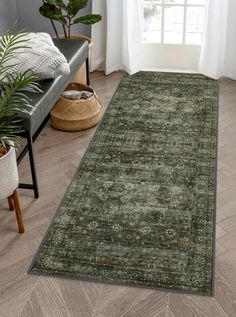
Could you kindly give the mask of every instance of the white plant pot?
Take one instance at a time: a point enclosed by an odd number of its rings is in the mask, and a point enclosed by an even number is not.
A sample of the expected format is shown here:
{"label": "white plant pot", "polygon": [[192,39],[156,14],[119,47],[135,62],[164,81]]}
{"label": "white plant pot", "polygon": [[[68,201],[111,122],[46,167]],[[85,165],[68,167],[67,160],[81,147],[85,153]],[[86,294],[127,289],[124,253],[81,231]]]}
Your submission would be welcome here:
{"label": "white plant pot", "polygon": [[18,187],[19,183],[19,179],[17,165],[15,150],[12,146],[9,151],[4,156],[0,158],[0,200],[4,199],[8,197],[13,194],[14,190]]}

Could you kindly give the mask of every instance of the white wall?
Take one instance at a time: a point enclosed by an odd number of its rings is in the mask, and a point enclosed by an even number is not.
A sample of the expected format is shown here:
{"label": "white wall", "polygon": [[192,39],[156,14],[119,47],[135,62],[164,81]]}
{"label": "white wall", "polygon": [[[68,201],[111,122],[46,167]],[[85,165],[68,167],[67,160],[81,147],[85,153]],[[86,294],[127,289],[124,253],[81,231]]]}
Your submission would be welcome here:
{"label": "white wall", "polygon": [[13,26],[17,21],[17,17],[16,0],[0,0],[0,34],[1,34],[5,33],[7,29],[12,28]]}
{"label": "white wall", "polygon": [[227,36],[226,51],[226,55],[225,72],[224,72],[227,76],[235,78],[236,70],[236,19],[235,15],[236,9],[236,1],[234,0],[230,0],[229,2],[229,6],[228,27]]}
{"label": "white wall", "polygon": [[[42,0],[17,0],[18,22],[18,28],[23,29],[25,28],[33,32],[47,32],[53,35],[55,35],[50,24],[49,20],[41,16],[38,11],[40,6],[42,5]],[[91,32],[90,26],[78,25],[72,28],[75,35],[79,33],[85,35],[90,36]],[[91,13],[91,4],[92,0],[89,0],[88,6],[83,10],[82,9],[81,14],[87,14]],[[61,35],[62,33],[61,27],[62,26],[58,25]],[[10,0],[6,0],[7,3]]]}

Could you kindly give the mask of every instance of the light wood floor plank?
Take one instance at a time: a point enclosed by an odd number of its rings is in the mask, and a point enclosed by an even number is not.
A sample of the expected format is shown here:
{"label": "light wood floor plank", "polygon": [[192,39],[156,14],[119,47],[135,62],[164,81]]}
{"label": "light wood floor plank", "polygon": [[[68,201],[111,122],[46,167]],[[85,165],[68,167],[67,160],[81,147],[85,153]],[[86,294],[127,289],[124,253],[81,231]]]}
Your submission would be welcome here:
{"label": "light wood floor plank", "polygon": [[27,276],[24,274],[18,278],[12,283],[7,284],[5,288],[1,289],[0,294],[0,316],[13,317],[18,317],[20,313],[26,304],[31,295],[34,290],[37,283],[37,279],[35,277],[31,277]]}
{"label": "light wood floor plank", "polygon": [[154,291],[147,289],[142,289],[129,287],[125,287],[113,285],[106,285],[103,289],[99,302],[96,306],[94,312],[94,317],[102,317],[107,316],[116,317],[120,317],[122,316],[141,301],[147,298]]}
{"label": "light wood floor plank", "polygon": [[[58,279],[57,282],[64,300],[64,301],[69,312],[71,317],[75,317],[79,316],[84,317],[88,317],[86,316],[92,317],[93,313],[93,307],[90,299],[85,291],[83,287],[82,282],[78,281],[72,281],[69,283],[64,279]],[[99,290],[98,289],[97,294],[99,294]]]}
{"label": "light wood floor plank", "polygon": [[128,312],[121,316],[124,317],[144,317],[142,316],[148,317],[165,316],[167,313],[167,311],[169,303],[169,293],[161,292],[153,292],[142,301],[140,302],[129,310]]}
{"label": "light wood floor plank", "polygon": [[205,317],[227,317],[227,315],[222,308],[217,302],[214,298],[212,298],[201,296],[195,296],[197,295],[190,296],[186,295],[184,296],[180,294],[171,294],[170,297],[170,302],[169,306],[175,317],[200,317],[198,316]]}
{"label": "light wood floor plank", "polygon": [[42,311],[43,316],[58,317],[70,317],[70,314],[64,299],[61,292],[57,279],[51,278],[40,277],[37,282],[35,289],[34,290],[36,298],[37,296],[37,301]]}
{"label": "light wood floor plank", "polygon": [[34,317],[44,317],[43,311],[42,311],[40,302],[39,301],[35,291],[33,291],[30,296],[25,306],[20,314],[20,317],[25,317],[29,316]]}

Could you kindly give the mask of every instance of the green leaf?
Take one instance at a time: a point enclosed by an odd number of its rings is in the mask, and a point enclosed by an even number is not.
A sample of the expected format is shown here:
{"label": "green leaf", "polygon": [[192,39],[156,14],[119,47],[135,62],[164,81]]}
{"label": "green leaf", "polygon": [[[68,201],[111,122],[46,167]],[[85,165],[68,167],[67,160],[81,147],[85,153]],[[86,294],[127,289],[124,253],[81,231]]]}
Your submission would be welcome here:
{"label": "green leaf", "polygon": [[45,0],[43,1],[46,5],[46,3],[53,5],[54,5],[60,9],[66,10],[67,9],[67,5],[65,4],[63,0]]}
{"label": "green leaf", "polygon": [[101,15],[89,14],[90,15],[83,16],[78,18],[73,21],[74,24],[81,23],[87,25],[95,24],[96,23],[102,20],[102,16]]}
{"label": "green leaf", "polygon": [[0,44],[0,74],[1,76],[4,71],[4,63],[11,59],[13,55],[18,49],[23,48],[30,48],[25,44],[27,40],[27,33],[17,32],[14,36],[10,34],[9,30],[1,39]]}
{"label": "green leaf", "polygon": [[27,33],[19,32],[13,35],[8,32],[0,38],[0,76],[1,80],[8,78],[9,82],[8,83],[0,82],[0,144],[9,144],[10,141],[14,140],[18,137],[17,134],[23,131],[22,124],[22,119],[19,119],[23,116],[29,115],[33,108],[30,99],[25,93],[28,92],[36,93],[41,91],[35,77],[27,72],[23,74],[6,75],[9,67],[4,64],[12,58],[19,48],[24,48],[31,49],[27,44]]}
{"label": "green leaf", "polygon": [[53,19],[54,16],[61,15],[61,11],[60,10],[55,4],[50,4],[52,3],[45,2],[39,9],[39,13],[43,16],[50,19]]}
{"label": "green leaf", "polygon": [[62,12],[60,8],[59,8],[54,4],[48,3],[44,3],[39,9],[40,14],[45,17],[49,19],[57,21],[62,24],[67,25],[67,19],[66,21],[67,16],[62,14]]}
{"label": "green leaf", "polygon": [[69,17],[60,15],[55,15],[51,18],[56,21],[57,21],[62,24],[65,25],[67,25],[67,20],[65,19]]}
{"label": "green leaf", "polygon": [[70,15],[74,17],[78,12],[80,10],[86,7],[88,2],[88,0],[69,0],[69,2],[67,6],[68,12]]}

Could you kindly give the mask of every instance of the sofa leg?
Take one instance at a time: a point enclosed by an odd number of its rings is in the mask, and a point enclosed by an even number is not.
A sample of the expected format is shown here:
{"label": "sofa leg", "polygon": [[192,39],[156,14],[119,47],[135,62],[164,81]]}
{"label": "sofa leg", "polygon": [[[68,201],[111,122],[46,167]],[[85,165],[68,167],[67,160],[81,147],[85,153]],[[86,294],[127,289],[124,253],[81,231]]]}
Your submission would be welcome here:
{"label": "sofa leg", "polygon": [[87,84],[89,87],[90,83],[90,79],[89,64],[89,58],[87,58],[86,61],[86,74]]}
{"label": "sofa leg", "polygon": [[33,149],[33,142],[32,137],[29,132],[28,134],[27,132],[27,142],[29,155],[31,171],[32,178],[33,184],[34,195],[36,199],[40,196],[39,195],[38,185],[36,172],[35,163]]}

